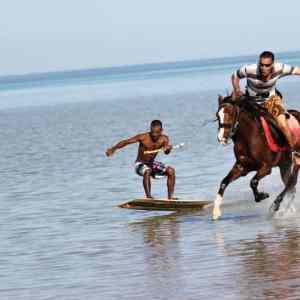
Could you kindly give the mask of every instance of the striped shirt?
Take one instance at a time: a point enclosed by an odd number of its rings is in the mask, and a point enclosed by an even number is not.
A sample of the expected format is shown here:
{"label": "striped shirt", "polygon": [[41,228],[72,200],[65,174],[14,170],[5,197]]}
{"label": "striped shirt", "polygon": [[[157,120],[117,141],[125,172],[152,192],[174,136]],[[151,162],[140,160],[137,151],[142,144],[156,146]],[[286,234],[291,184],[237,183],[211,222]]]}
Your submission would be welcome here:
{"label": "striped shirt", "polygon": [[241,79],[246,78],[247,79],[246,90],[250,96],[261,96],[267,99],[269,96],[276,95],[276,84],[277,80],[285,76],[292,75],[294,74],[295,67],[286,64],[275,62],[273,68],[272,76],[269,80],[265,81],[261,80],[260,77],[259,65],[256,64],[246,65],[243,66],[234,73],[234,75]]}

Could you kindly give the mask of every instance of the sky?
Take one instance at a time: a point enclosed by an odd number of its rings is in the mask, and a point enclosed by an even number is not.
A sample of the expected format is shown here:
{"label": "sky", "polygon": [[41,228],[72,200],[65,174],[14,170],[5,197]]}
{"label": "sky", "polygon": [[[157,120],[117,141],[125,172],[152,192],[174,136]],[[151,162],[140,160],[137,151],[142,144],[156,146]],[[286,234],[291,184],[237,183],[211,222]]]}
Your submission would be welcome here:
{"label": "sky", "polygon": [[300,27],[298,23],[300,7],[300,1],[290,0],[285,1],[255,0],[248,2],[233,0],[220,1],[180,0],[78,0],[74,1],[68,0],[0,0],[1,5],[0,16],[0,76],[6,75],[103,67],[158,62],[165,62],[253,54],[259,54],[262,50],[285,51],[300,50]]}

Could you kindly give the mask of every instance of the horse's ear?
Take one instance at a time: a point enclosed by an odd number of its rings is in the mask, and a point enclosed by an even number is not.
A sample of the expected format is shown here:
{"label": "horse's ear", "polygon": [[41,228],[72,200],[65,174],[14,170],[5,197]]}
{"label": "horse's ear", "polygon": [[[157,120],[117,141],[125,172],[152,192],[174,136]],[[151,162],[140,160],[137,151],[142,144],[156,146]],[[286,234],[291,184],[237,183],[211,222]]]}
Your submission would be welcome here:
{"label": "horse's ear", "polygon": [[223,103],[224,97],[222,95],[218,95],[218,98],[219,106]]}

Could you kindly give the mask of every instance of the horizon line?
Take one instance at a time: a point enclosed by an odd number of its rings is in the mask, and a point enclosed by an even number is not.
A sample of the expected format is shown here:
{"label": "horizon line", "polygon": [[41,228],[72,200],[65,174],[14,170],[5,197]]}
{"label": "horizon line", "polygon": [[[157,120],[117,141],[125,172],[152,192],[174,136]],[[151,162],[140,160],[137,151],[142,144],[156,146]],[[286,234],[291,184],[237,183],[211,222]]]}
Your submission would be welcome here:
{"label": "horizon line", "polygon": [[[127,72],[133,72],[146,67],[150,70],[155,70],[159,66],[172,66],[183,67],[187,64],[204,63],[206,62],[208,64],[215,63],[219,61],[225,64],[231,60],[236,58],[237,63],[245,60],[254,58],[258,56],[257,54],[249,54],[245,55],[229,56],[192,59],[181,60],[175,61],[167,61],[146,63],[130,64],[102,67],[95,67],[87,68],[71,69],[59,70],[55,71],[35,72],[23,73],[7,75],[0,75],[0,84],[12,80],[17,80],[28,77],[31,77],[31,80],[41,79],[45,76],[54,75],[72,75],[70,74],[84,75],[81,73],[90,73],[102,71],[104,72],[106,71],[125,70],[127,67]],[[287,55],[295,55],[300,54],[300,50],[295,50],[291,51],[282,51],[275,53],[275,58],[279,57],[283,57]]]}

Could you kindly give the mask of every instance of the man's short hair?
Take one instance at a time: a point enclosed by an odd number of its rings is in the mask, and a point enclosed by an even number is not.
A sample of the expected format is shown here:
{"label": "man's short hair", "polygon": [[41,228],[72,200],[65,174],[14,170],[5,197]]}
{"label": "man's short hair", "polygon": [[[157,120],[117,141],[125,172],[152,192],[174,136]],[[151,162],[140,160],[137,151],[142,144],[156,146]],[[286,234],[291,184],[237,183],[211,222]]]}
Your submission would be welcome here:
{"label": "man's short hair", "polygon": [[265,51],[261,53],[259,57],[260,59],[265,58],[271,58],[271,59],[273,63],[275,58],[274,55],[271,51]]}
{"label": "man's short hair", "polygon": [[159,120],[153,120],[151,123],[151,127],[153,127],[160,126],[158,127],[162,128],[162,122]]}

